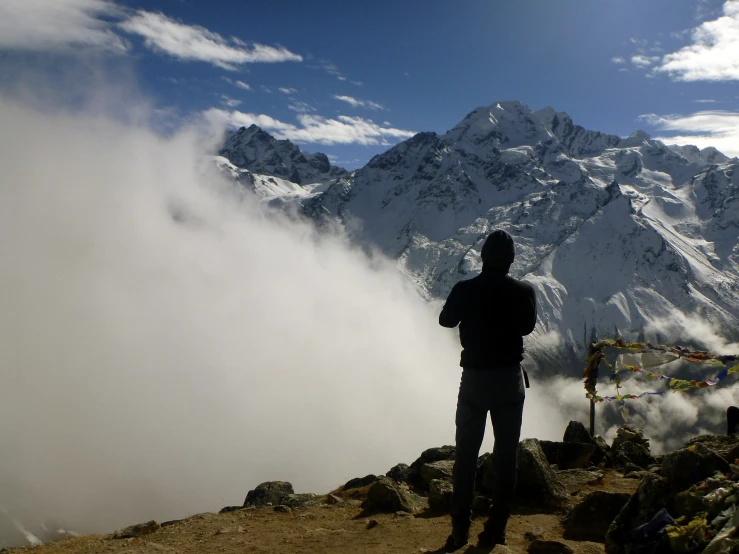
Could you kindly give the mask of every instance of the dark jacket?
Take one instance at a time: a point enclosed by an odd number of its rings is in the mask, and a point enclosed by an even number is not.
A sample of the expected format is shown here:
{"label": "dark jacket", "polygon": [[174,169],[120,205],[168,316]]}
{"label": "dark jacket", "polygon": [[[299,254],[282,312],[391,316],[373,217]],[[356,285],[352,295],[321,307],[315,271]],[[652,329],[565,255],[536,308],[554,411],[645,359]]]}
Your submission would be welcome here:
{"label": "dark jacket", "polygon": [[460,339],[463,348],[460,365],[465,368],[476,369],[491,369],[520,363],[523,358],[523,336],[530,334],[534,328],[536,321],[536,299],[533,286],[517,280],[500,271],[491,270],[483,272],[475,278],[457,283],[453,288],[439,317],[440,325],[450,328],[460,325]]}

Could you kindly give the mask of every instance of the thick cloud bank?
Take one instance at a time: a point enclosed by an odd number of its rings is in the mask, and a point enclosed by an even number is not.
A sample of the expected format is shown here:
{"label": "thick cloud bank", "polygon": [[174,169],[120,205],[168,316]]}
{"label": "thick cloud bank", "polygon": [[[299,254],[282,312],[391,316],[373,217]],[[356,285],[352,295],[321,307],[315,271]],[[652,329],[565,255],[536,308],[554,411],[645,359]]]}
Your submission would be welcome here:
{"label": "thick cloud bank", "polygon": [[[248,489],[267,479],[291,480],[299,491],[324,492],[359,474],[384,471],[399,461],[410,461],[428,446],[454,443],[453,419],[459,373],[457,336],[437,326],[437,309],[424,303],[390,264],[349,247],[340,236],[318,236],[309,226],[269,214],[211,172],[194,132],[164,139],[148,131],[99,117],[41,113],[4,100],[0,102],[0,257],[3,269],[0,273],[0,426],[2,507],[25,521],[52,518],[79,531],[98,531],[149,518],[166,519],[241,502]],[[537,415],[544,407],[535,401],[527,412],[524,435],[557,437],[566,422],[555,407],[545,426]]]}

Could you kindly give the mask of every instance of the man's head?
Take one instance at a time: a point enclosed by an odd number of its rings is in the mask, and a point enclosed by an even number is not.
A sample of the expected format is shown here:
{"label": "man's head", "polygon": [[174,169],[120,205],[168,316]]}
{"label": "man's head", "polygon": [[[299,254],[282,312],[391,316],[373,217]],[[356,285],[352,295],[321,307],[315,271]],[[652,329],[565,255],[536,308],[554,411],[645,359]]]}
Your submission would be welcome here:
{"label": "man's head", "polygon": [[501,270],[508,272],[515,257],[515,247],[513,237],[504,230],[499,229],[492,232],[487,238],[482,248],[481,253],[483,264],[483,269],[487,268]]}

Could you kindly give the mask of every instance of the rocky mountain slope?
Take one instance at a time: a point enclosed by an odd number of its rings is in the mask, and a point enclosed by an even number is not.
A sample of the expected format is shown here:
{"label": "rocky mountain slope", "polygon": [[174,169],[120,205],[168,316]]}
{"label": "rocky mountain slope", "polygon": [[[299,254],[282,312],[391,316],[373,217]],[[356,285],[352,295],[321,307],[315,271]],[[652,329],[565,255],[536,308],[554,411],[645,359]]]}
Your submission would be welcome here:
{"label": "rocky mountain slope", "polygon": [[739,340],[739,159],[730,159],[712,148],[668,146],[639,131],[626,138],[589,131],[573,123],[569,115],[547,108],[535,112],[519,102],[501,102],[475,110],[447,134],[421,133],[373,158],[365,167],[343,176],[326,169],[318,187],[310,183],[312,160],[275,172],[273,161],[248,164],[264,141],[263,132],[251,126],[230,137],[221,154],[234,165],[284,178],[293,171],[300,175],[299,188],[281,185],[284,194],[259,176],[253,189],[269,202],[295,205],[318,223],[333,218],[349,223],[356,241],[376,246],[395,259],[428,298],[443,298],[457,281],[473,276],[481,270],[480,249],[487,232],[502,226],[517,239],[517,259],[511,272],[535,285],[540,303],[540,322],[532,339],[542,360],[548,353],[578,350],[591,334],[636,336],[646,331],[647,339],[700,340],[688,329],[670,327],[679,314],[698,319],[724,338]]}
{"label": "rocky mountain slope", "polygon": [[[604,551],[608,554],[683,554],[703,552],[728,554],[739,550],[739,459],[739,437],[707,435],[692,438],[679,450],[655,457],[641,430],[624,425],[609,446],[601,437],[591,438],[581,423],[571,421],[560,442],[525,439],[519,443],[516,503],[507,532],[507,545],[484,549],[471,545],[459,551],[464,553],[531,554],[593,554]],[[452,445],[425,450],[412,464],[398,464],[381,476],[371,475],[353,479],[329,494],[296,494],[289,482],[273,481],[260,484],[247,493],[243,505],[225,507],[218,513],[203,513],[175,521],[139,523],[104,536],[68,537],[31,549],[38,554],[54,553],[253,552],[314,552],[341,553],[440,552],[450,526],[451,475],[456,454]],[[473,545],[490,505],[496,467],[491,454],[483,454],[478,461],[472,532]]]}

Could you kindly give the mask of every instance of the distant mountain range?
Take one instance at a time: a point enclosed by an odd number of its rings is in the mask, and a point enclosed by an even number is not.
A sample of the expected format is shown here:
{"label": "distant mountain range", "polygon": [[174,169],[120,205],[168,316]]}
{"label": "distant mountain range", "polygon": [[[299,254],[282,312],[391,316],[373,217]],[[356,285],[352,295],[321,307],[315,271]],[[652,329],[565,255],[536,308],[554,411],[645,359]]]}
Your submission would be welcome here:
{"label": "distant mountain range", "polygon": [[[457,281],[472,277],[481,270],[480,249],[487,233],[498,227],[508,230],[517,240],[517,257],[511,273],[532,283],[538,290],[540,322],[533,337],[540,360],[559,350],[579,351],[588,336],[643,335],[651,324],[676,319],[678,313],[697,318],[728,339],[739,339],[739,158],[729,158],[712,147],[701,150],[692,146],[668,146],[639,131],[626,138],[585,130],[568,116],[549,107],[535,112],[519,102],[502,102],[476,109],[444,135],[422,132],[373,158],[367,165],[351,173],[331,165],[324,154],[306,154],[289,141],[278,141],[256,126],[230,133],[217,159],[222,168],[266,202],[292,205],[319,223],[327,219],[352,220],[353,238],[361,243],[374,245],[398,262],[427,298],[443,298]],[[647,330],[646,338],[680,340],[690,336],[661,336]]]}

